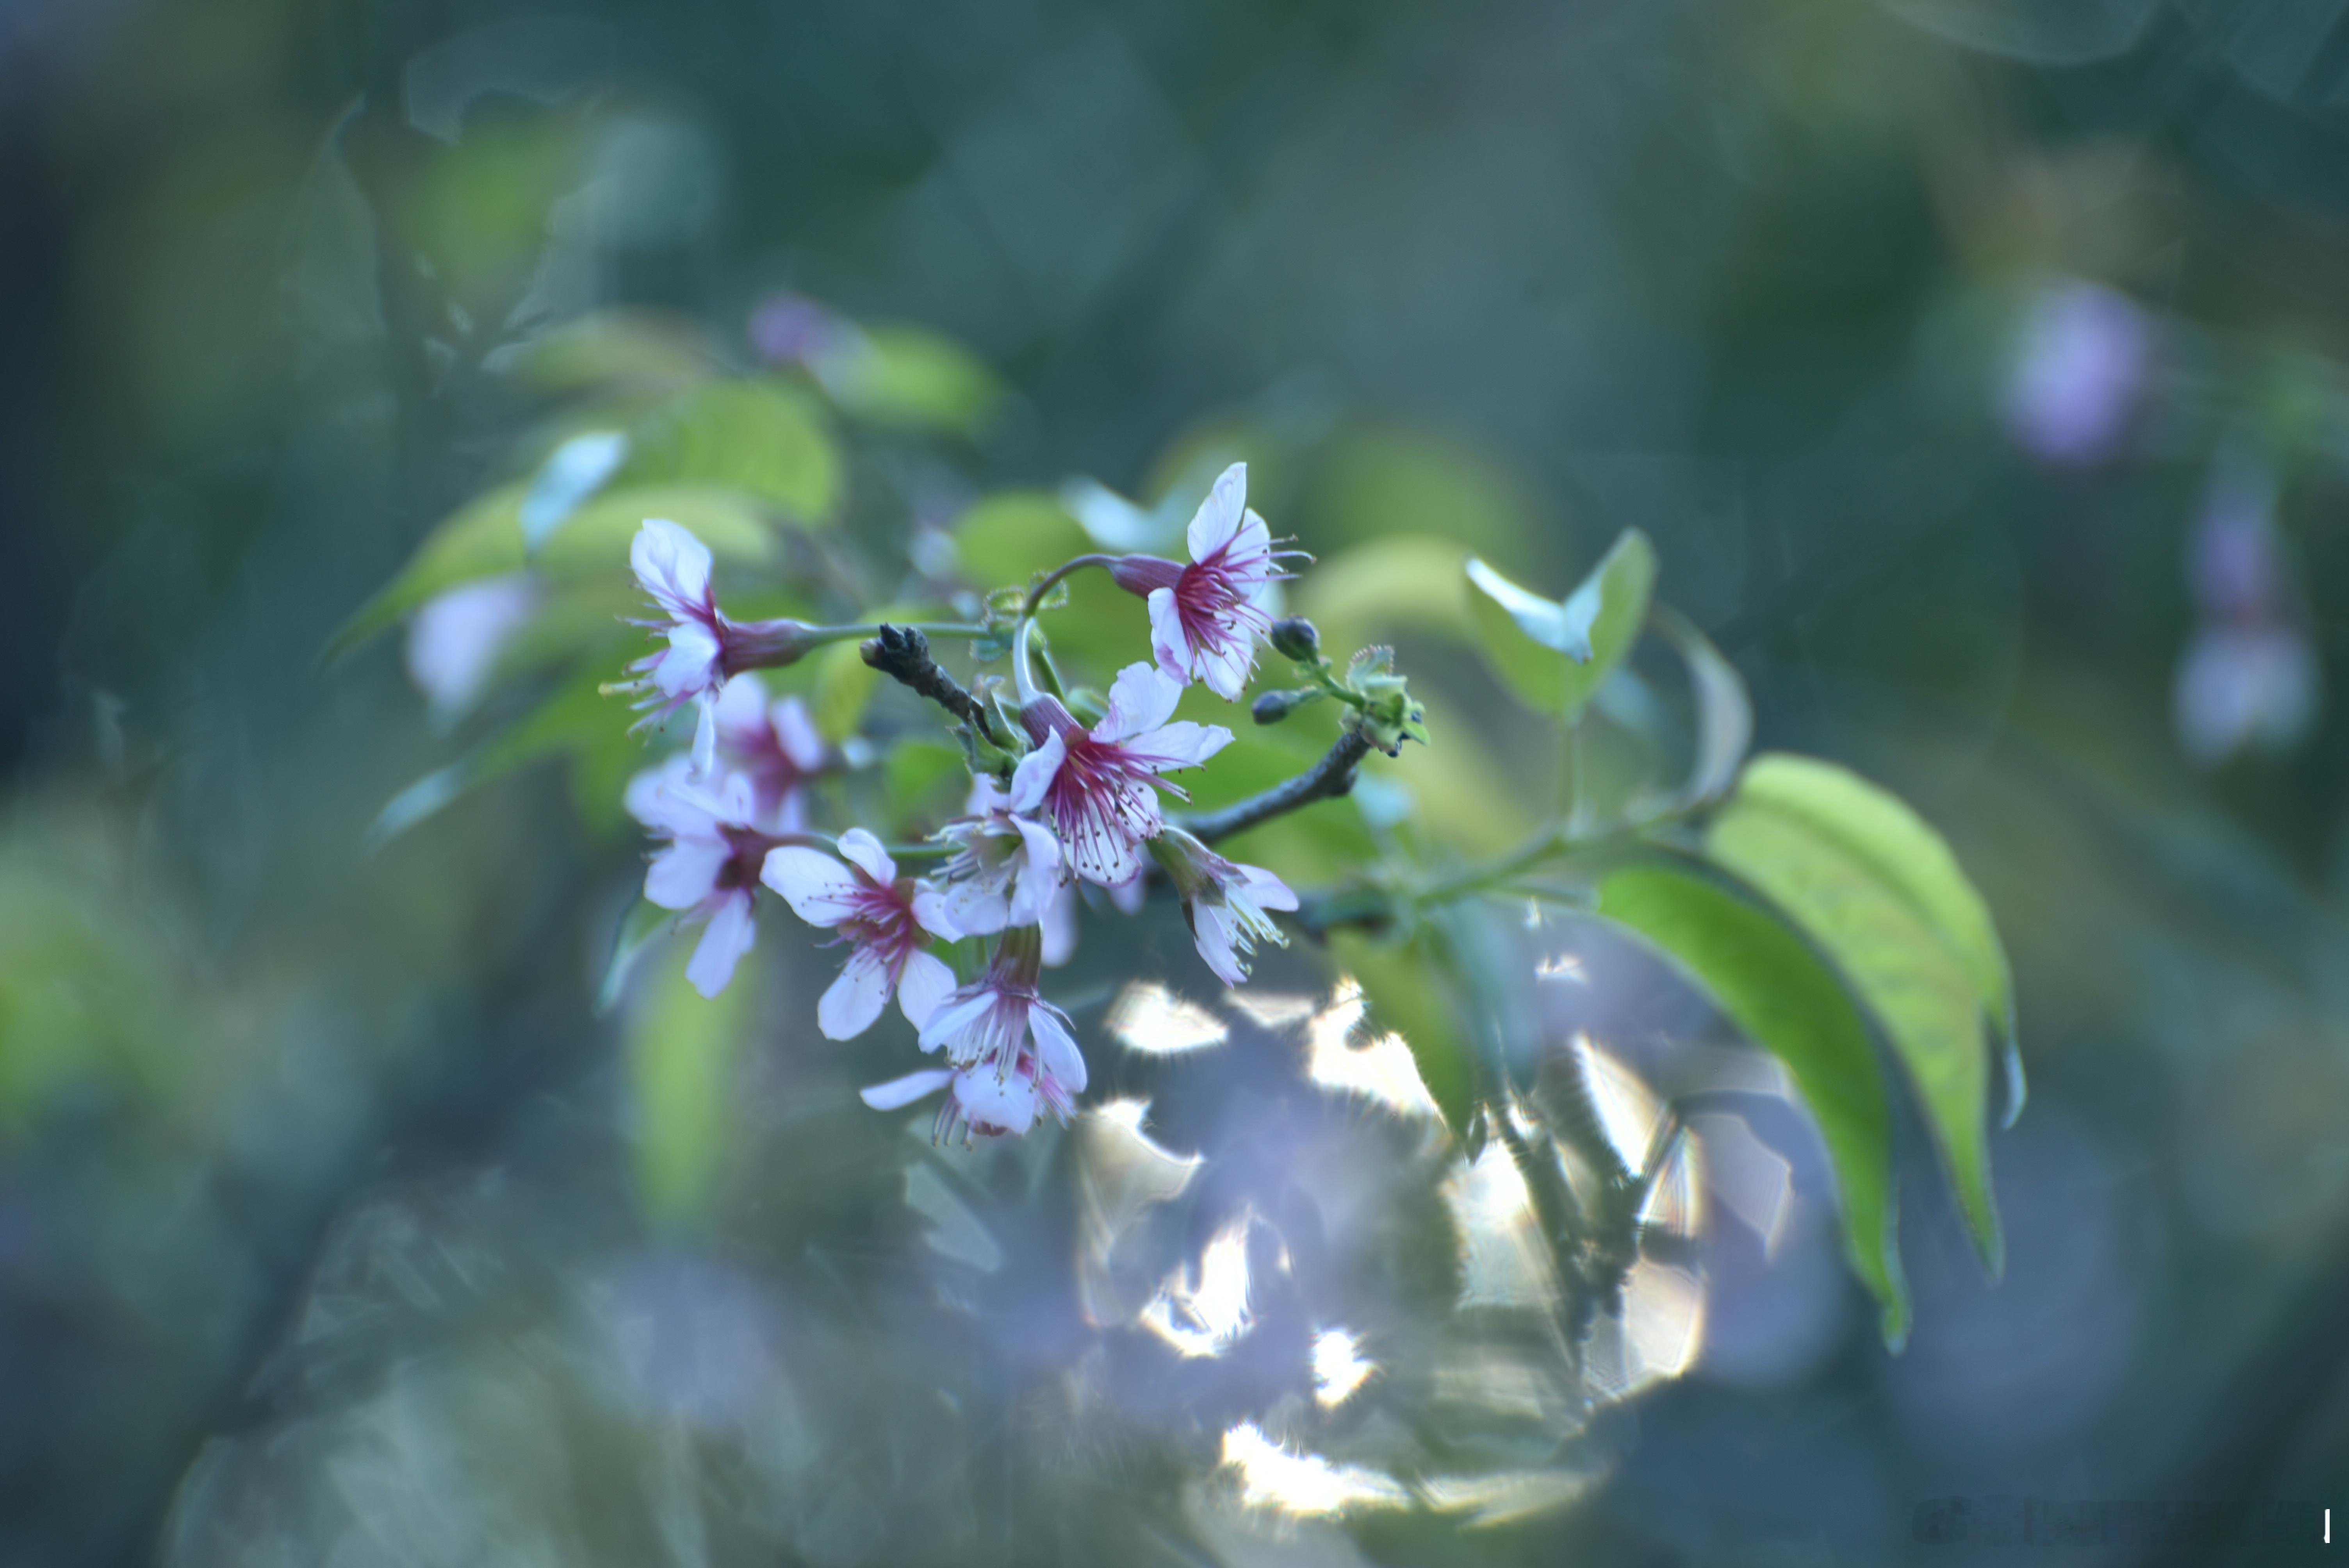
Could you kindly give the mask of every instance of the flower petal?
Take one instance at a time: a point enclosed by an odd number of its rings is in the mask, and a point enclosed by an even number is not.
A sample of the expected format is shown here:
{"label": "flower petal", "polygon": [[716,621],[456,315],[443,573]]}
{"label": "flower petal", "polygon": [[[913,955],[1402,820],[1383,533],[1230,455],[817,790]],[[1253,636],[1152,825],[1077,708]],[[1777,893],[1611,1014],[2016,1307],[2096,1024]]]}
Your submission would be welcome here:
{"label": "flower petal", "polygon": [[707,601],[712,563],[711,552],[694,534],[671,520],[647,518],[631,545],[631,565],[641,585],[667,608],[678,611]]}
{"label": "flower petal", "polygon": [[785,846],[771,851],[763,862],[761,880],[785,899],[801,920],[816,926],[834,926],[854,913],[863,888],[848,867],[817,851],[801,846]]}
{"label": "flower petal", "polygon": [[802,771],[812,771],[823,767],[828,757],[828,748],[815,727],[805,703],[796,695],[776,702],[771,711],[771,724],[776,737],[785,755]]}
{"label": "flower petal", "polygon": [[1193,676],[1193,651],[1172,589],[1154,589],[1147,597],[1153,651],[1160,670],[1173,679],[1187,682]]}
{"label": "flower petal", "polygon": [[750,949],[756,936],[751,897],[748,891],[739,889],[719,901],[688,965],[687,978],[704,997],[715,997],[727,986],[741,956]]}
{"label": "flower petal", "polygon": [[902,1013],[917,1029],[926,1025],[942,1003],[956,990],[957,983],[953,970],[934,954],[924,952],[909,954],[898,982],[896,996]]}
{"label": "flower petal", "polygon": [[1232,464],[1220,475],[1188,526],[1185,541],[1194,562],[1204,562],[1227,543],[1240,528],[1246,502],[1247,465],[1243,462]]}
{"label": "flower petal", "polygon": [[1200,765],[1229,745],[1234,736],[1227,727],[1185,720],[1168,724],[1145,736],[1124,744],[1129,754],[1158,771]]}
{"label": "flower petal", "polygon": [[678,839],[655,855],[647,868],[644,890],[647,900],[665,909],[688,910],[697,906],[715,892],[718,875],[729,858],[729,851],[721,841],[695,837]]}
{"label": "flower petal", "polygon": [[957,941],[967,934],[956,917],[954,909],[938,888],[925,881],[916,881],[912,887],[910,908],[916,922],[924,928],[948,942]]}
{"label": "flower petal", "polygon": [[1040,1001],[1030,1008],[1029,1021],[1042,1068],[1073,1093],[1083,1091],[1088,1082],[1086,1063],[1060,1010]]}
{"label": "flower petal", "polygon": [[1060,770],[1066,756],[1065,741],[1058,731],[1054,731],[1043,743],[1020,760],[1015,769],[1009,798],[1010,809],[1016,811],[1032,810],[1043,800],[1046,791]]}
{"label": "flower petal", "polygon": [[1200,676],[1212,691],[1229,701],[1238,699],[1255,668],[1254,634],[1243,629],[1235,636],[1216,645],[1202,647],[1198,661]]}
{"label": "flower petal", "polygon": [[1016,1073],[1000,1079],[992,1069],[966,1070],[957,1075],[953,1092],[968,1120],[984,1130],[1023,1134],[1032,1127],[1036,1116],[1038,1099],[1034,1083],[1026,1075]]}
{"label": "flower petal", "polygon": [[819,1000],[817,1017],[820,1030],[829,1038],[845,1040],[862,1035],[877,1018],[889,995],[890,986],[887,966],[871,948],[857,947],[836,979]]}
{"label": "flower petal", "polygon": [[920,1029],[918,1047],[926,1052],[937,1049],[983,1018],[995,1003],[996,992],[982,985],[963,987],[940,1004]]}
{"label": "flower petal", "polygon": [[884,1083],[870,1086],[860,1091],[860,1098],[872,1109],[885,1111],[899,1109],[948,1086],[956,1075],[950,1068],[931,1068],[919,1070]]}
{"label": "flower petal", "polygon": [[1242,865],[1236,867],[1247,895],[1261,909],[1292,912],[1299,908],[1299,895],[1276,875],[1261,868]]}
{"label": "flower petal", "polygon": [[887,887],[896,880],[897,872],[895,863],[877,839],[866,828],[851,828],[840,836],[838,842],[840,855],[864,871],[879,886]]}
{"label": "flower petal", "polygon": [[1074,883],[1063,883],[1046,902],[1040,917],[1042,952],[1040,959],[1044,965],[1056,967],[1066,963],[1072,954],[1077,944],[1077,898]]}
{"label": "flower petal", "polygon": [[1107,713],[1092,732],[1094,738],[1105,742],[1123,742],[1164,727],[1181,699],[1182,681],[1168,676],[1153,664],[1136,663],[1123,667],[1115,677],[1109,694]]}

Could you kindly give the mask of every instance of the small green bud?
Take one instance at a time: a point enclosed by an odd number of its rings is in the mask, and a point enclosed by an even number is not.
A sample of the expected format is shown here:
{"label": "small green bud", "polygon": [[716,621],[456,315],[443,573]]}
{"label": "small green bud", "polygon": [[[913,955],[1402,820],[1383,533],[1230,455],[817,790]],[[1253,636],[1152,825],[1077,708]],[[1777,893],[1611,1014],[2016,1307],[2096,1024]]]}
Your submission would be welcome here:
{"label": "small green bud", "polygon": [[1275,650],[1294,662],[1313,663],[1320,659],[1320,641],[1317,627],[1309,620],[1300,616],[1288,616],[1274,622],[1268,631],[1268,641]]}
{"label": "small green bud", "polygon": [[1251,716],[1257,725],[1268,725],[1280,722],[1297,708],[1319,699],[1324,694],[1319,689],[1300,688],[1268,691],[1259,695],[1251,705]]}

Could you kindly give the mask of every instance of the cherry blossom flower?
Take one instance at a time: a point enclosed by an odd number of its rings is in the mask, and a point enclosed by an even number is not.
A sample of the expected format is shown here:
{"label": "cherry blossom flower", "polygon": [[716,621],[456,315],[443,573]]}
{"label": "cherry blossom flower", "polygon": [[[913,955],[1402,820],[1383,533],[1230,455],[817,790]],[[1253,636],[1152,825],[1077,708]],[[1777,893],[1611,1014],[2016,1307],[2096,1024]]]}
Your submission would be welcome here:
{"label": "cherry blossom flower", "polygon": [[773,831],[794,832],[805,828],[807,782],[831,766],[833,756],[817,731],[804,702],[795,695],[770,703],[764,686],[754,673],[730,679],[718,697],[714,711],[717,756],[725,771],[744,774],[751,782],[756,820]]}
{"label": "cherry blossom flower", "polygon": [[874,1022],[893,990],[905,1016],[918,1027],[927,1025],[943,997],[955,988],[953,973],[943,961],[924,950],[932,934],[954,941],[960,934],[935,889],[915,878],[899,879],[895,862],[871,832],[857,827],[842,835],[837,845],[847,864],[812,849],[791,845],[775,849],[764,861],[762,878],[809,924],[836,928],[854,949],[839,977],[818,1002],[818,1026],[830,1038],[845,1039],[860,1035]]}
{"label": "cherry blossom flower", "polygon": [[1268,871],[1228,861],[1183,830],[1169,828],[1153,844],[1153,854],[1166,870],[1183,901],[1185,917],[1202,958],[1226,985],[1237,986],[1247,979],[1247,961],[1260,940],[1285,946],[1287,940],[1265,911],[1295,911],[1299,904],[1296,893]]}
{"label": "cherry blossom flower", "polygon": [[1058,699],[1043,696],[1030,704],[1022,715],[1038,747],[1017,765],[1010,793],[1014,811],[1041,810],[1057,829],[1076,874],[1109,888],[1123,884],[1142,870],[1139,847],[1159,832],[1164,818],[1154,788],[1187,799],[1183,790],[1157,776],[1174,769],[1200,765],[1230,743],[1233,734],[1224,727],[1169,720],[1183,690],[1177,682],[1149,665],[1134,664],[1121,672],[1112,686],[1106,715],[1090,732],[1081,727]]}
{"label": "cherry blossom flower", "polygon": [[502,654],[538,612],[543,594],[536,578],[525,571],[477,580],[446,590],[420,606],[410,624],[406,651],[409,674],[426,697],[435,723],[449,724],[468,712],[487,686]]}
{"label": "cherry blossom flower", "polygon": [[644,723],[657,722],[689,703],[698,708],[693,754],[697,772],[707,775],[714,766],[716,745],[715,700],[730,676],[750,668],[776,667],[795,662],[820,644],[813,628],[790,619],[738,624],[723,614],[717,605],[710,582],[713,559],[708,547],[686,529],[667,519],[646,519],[631,547],[631,563],[636,576],[662,618],[639,622],[667,640],[667,647],[629,665],[638,678],[628,686],[643,695],[638,707],[649,710]]}
{"label": "cherry blossom flower", "polygon": [[1010,1072],[1000,1075],[984,1065],[923,1069],[862,1090],[864,1103],[878,1110],[895,1109],[943,1088],[948,1090],[933,1130],[936,1142],[968,1141],[971,1136],[1020,1135],[1030,1130],[1041,1109],[1065,1124],[1074,1103],[1071,1088],[1043,1068],[1034,1052],[1021,1050]]}
{"label": "cherry blossom flower", "polygon": [[1032,926],[1008,930],[986,971],[978,979],[959,988],[939,1005],[922,1029],[919,1042],[923,1051],[944,1049],[950,1065],[958,1069],[984,1069],[1001,1083],[1021,1075],[1031,1078],[1049,1103],[1064,1100],[1085,1088],[1088,1073],[1064,1013],[1040,996],[1037,985],[1040,965],[1040,935]]}
{"label": "cherry blossom flower", "polygon": [[688,758],[674,756],[660,767],[639,773],[626,789],[626,810],[657,836],[667,841],[649,864],[644,892],[648,902],[708,922],[687,968],[688,978],[704,996],[715,996],[724,989],[754,939],[754,899],[762,866],[773,841],[752,823],[752,790],[750,779],[733,774],[711,786],[697,782]]}
{"label": "cherry blossom flower", "polygon": [[1201,679],[1226,699],[1237,699],[1254,668],[1256,642],[1268,631],[1272,618],[1262,603],[1272,583],[1288,575],[1276,568],[1278,558],[1291,552],[1275,552],[1265,521],[1246,507],[1246,464],[1235,463],[1223,472],[1188,525],[1187,542],[1193,560],[1188,566],[1148,555],[1124,555],[1110,565],[1118,584],[1145,597],[1149,609],[1154,653],[1159,668],[1179,683]]}
{"label": "cherry blossom flower", "polygon": [[1009,926],[1033,925],[1044,922],[1067,876],[1058,841],[1046,824],[1010,810],[1010,797],[983,777],[975,781],[963,819],[946,824],[936,836],[957,845],[959,851],[941,868],[936,878],[949,917],[965,935],[994,934]]}

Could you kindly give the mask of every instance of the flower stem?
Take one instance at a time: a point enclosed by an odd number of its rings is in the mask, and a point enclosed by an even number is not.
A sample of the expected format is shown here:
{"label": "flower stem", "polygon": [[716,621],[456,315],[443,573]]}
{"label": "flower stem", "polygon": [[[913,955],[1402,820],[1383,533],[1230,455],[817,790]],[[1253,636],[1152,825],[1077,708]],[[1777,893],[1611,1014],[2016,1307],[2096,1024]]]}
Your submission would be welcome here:
{"label": "flower stem", "polygon": [[1093,553],[1076,557],[1055,568],[1030,585],[1019,613],[1023,620],[1033,617],[1046,593],[1054,586],[1077,571],[1089,567],[1111,567],[1117,558],[1106,554]]}
{"label": "flower stem", "polygon": [[1219,810],[1185,816],[1178,824],[1204,842],[1212,843],[1318,801],[1348,794],[1352,789],[1360,764],[1372,748],[1364,732],[1350,725],[1324,757],[1305,772],[1270,789]]}

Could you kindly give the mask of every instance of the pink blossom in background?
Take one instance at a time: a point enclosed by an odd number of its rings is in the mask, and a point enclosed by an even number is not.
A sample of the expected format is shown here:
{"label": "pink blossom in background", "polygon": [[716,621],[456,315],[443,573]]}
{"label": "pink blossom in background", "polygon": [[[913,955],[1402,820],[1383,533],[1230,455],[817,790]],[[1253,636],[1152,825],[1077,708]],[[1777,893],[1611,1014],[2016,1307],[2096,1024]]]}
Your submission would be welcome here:
{"label": "pink blossom in background", "polygon": [[688,978],[704,996],[716,996],[729,983],[739,962],[755,941],[754,902],[761,868],[771,844],[754,825],[750,782],[738,774],[708,785],[698,781],[688,758],[673,757],[661,766],[638,774],[627,786],[624,800],[628,812],[664,842],[648,867],[643,892],[650,903],[708,923],[687,968]]}
{"label": "pink blossom in background", "polygon": [[2003,420],[2016,444],[2051,463],[2088,466],[2116,451],[2141,399],[2152,366],[2154,335],[2144,311],[2126,295],[2099,284],[2075,279],[2047,285],[2032,302],[2024,315],[2017,354],[2003,396]]}
{"label": "pink blossom in background", "polygon": [[800,831],[806,826],[805,793],[810,781],[832,766],[833,755],[816,730],[803,700],[793,695],[770,703],[764,685],[755,674],[745,674],[730,680],[718,697],[713,712],[718,761],[727,771],[740,773],[751,780],[755,818],[772,831]]}
{"label": "pink blossom in background", "polygon": [[478,580],[447,590],[420,606],[410,624],[405,658],[411,679],[425,696],[434,721],[446,725],[468,712],[487,686],[502,654],[536,614],[544,596],[536,577],[525,572]]}

